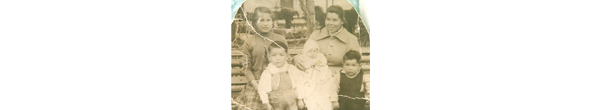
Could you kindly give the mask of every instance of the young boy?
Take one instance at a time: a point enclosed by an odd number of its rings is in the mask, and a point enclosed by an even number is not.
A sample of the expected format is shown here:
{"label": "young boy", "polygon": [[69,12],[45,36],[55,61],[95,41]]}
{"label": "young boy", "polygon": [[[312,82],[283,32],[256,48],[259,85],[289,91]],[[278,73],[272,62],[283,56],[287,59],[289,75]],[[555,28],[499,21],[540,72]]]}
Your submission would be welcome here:
{"label": "young boy", "polygon": [[340,110],[358,110],[369,109],[368,106],[366,107],[368,101],[361,99],[352,99],[347,97],[360,98],[369,98],[370,91],[369,86],[370,81],[369,74],[364,74],[361,69],[360,58],[361,60],[361,53],[354,51],[349,51],[344,55],[343,60],[343,68],[340,72],[339,79],[339,95],[338,99]]}
{"label": "young boy", "polygon": [[281,110],[297,110],[297,99],[298,101],[295,82],[297,82],[297,75],[303,73],[294,66],[287,63],[288,54],[287,47],[283,42],[276,41],[270,45],[267,50],[267,56],[269,63],[266,69],[261,75],[259,83],[258,92],[260,98],[263,103],[268,109]]}

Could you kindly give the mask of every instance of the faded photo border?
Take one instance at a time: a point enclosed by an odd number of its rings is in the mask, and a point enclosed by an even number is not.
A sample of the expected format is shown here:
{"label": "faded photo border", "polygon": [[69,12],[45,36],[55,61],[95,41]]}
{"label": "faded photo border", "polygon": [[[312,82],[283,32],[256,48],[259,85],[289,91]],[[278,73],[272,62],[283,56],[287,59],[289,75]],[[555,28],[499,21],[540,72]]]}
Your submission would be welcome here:
{"label": "faded photo border", "polygon": [[[262,50],[257,48],[268,48],[268,44],[274,43],[279,40],[285,43],[290,58],[286,61],[299,68],[304,68],[304,66],[299,67],[295,60],[307,51],[305,48],[312,45],[305,45],[309,41],[316,40],[319,47],[323,49],[322,54],[327,57],[327,61],[330,69],[327,69],[333,77],[337,74],[337,78],[332,78],[332,84],[334,79],[338,81],[333,85],[339,86],[340,77],[350,77],[342,71],[342,58],[346,52],[351,50],[342,50],[347,48],[357,51],[359,55],[357,61],[360,65],[356,74],[360,74],[361,82],[360,91],[355,91],[366,95],[350,96],[343,95],[335,96],[337,104],[337,98],[366,101],[366,109],[368,109],[370,80],[370,42],[369,31],[357,9],[358,5],[358,1],[353,2],[342,0],[321,1],[317,2],[311,0],[307,1],[287,0],[261,0],[237,1],[233,0],[232,3],[233,20],[231,26],[232,30],[231,37],[231,51],[232,55],[231,74],[231,87],[232,109],[249,108],[256,108],[259,104],[248,103],[249,100],[259,100],[256,90],[256,86],[260,73],[267,70],[259,65],[266,67],[267,63],[260,63],[267,58],[254,58],[259,57],[265,54],[256,54],[256,52],[263,53],[268,49]],[[334,29],[329,25],[326,25],[325,18],[329,12],[329,8],[339,8],[339,14],[332,14],[342,18],[339,26]],[[343,45],[333,43],[328,40],[317,39],[318,36],[327,37],[327,30],[337,33],[341,33],[338,38]],[[262,26],[255,26],[265,22],[273,23],[266,26],[273,26],[266,28]],[[269,21],[255,20],[263,18],[260,16],[271,16]],[[267,43],[263,46],[256,46],[262,43]],[[257,7],[266,8],[258,11]],[[272,13],[267,15],[262,15],[262,13]],[[351,73],[349,69],[346,73]]]}

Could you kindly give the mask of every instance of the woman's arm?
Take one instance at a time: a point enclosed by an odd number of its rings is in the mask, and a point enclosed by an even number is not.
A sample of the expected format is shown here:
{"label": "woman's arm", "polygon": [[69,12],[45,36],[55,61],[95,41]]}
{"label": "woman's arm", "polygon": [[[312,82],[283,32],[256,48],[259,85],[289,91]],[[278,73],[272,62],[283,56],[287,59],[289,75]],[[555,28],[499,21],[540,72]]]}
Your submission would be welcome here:
{"label": "woman's arm", "polygon": [[[304,71],[306,70],[306,66],[309,66],[307,65],[300,64],[302,63],[300,61],[304,60],[302,56],[301,58],[302,54],[303,53],[300,53],[296,55],[292,60],[292,64],[294,64],[299,70]],[[317,31],[313,31],[313,34],[312,32],[308,39],[313,39],[317,37],[318,35],[317,36]]]}
{"label": "woman's arm", "polygon": [[246,71],[244,74],[248,80],[250,80],[249,82],[252,87],[257,88],[259,87],[258,82],[256,81],[254,76],[252,72],[250,71]]}
{"label": "woman's arm", "polygon": [[252,68],[253,65],[252,65],[254,61],[252,59],[252,46],[249,41],[252,41],[252,39],[246,39],[249,40],[244,42],[244,43],[241,47],[242,55],[243,53],[242,69],[244,70],[244,74],[247,79],[248,80],[249,80],[252,87],[257,88],[258,86],[258,82],[256,82],[255,78],[260,76],[254,76],[254,75],[251,68]]}
{"label": "woman's arm", "polygon": [[301,52],[300,54],[298,54],[295,56],[294,57],[292,60],[292,64],[294,64],[294,66],[298,69],[302,71],[305,71],[306,69],[305,65],[302,64],[301,61],[304,60],[302,56],[301,58],[302,54]]}

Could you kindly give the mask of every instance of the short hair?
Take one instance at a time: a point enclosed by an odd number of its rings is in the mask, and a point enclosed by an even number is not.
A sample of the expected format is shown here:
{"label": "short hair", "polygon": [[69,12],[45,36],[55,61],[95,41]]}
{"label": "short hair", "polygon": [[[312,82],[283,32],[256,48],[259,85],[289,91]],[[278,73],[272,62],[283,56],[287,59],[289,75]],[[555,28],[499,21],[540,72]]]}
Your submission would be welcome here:
{"label": "short hair", "polygon": [[325,14],[329,13],[333,13],[337,14],[340,20],[342,20],[343,23],[346,24],[345,18],[344,11],[341,7],[337,5],[332,5],[334,6],[330,6],[329,9],[328,7]]}
{"label": "short hair", "polygon": [[343,59],[344,63],[346,60],[356,60],[359,64],[361,59],[361,54],[358,52],[354,50],[352,50],[348,51],[344,56]]}
{"label": "short hair", "polygon": [[271,51],[272,48],[283,48],[287,54],[288,50],[288,48],[286,44],[280,41],[274,41],[273,44],[272,42],[268,48],[268,51]]}
{"label": "short hair", "polygon": [[252,19],[251,18],[252,24],[252,26],[256,27],[256,24],[260,17],[260,13],[267,13],[271,15],[271,19],[274,21],[275,20],[275,16],[273,12],[268,8],[263,6],[261,6],[256,8],[255,8]]}

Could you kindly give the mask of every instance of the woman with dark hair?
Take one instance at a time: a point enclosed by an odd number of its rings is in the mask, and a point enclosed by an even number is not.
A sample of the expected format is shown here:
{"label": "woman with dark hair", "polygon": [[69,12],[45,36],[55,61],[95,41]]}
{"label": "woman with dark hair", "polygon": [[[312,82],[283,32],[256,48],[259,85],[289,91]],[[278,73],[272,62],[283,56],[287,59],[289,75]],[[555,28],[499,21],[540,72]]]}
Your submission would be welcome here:
{"label": "woman with dark hair", "polygon": [[[332,72],[331,78],[329,78],[331,83],[326,83],[329,85],[322,85],[324,86],[328,86],[332,92],[326,92],[331,94],[318,94],[328,96],[333,108],[339,107],[338,102],[338,98],[337,93],[339,86],[339,79],[340,77],[338,72],[342,69],[343,56],[349,51],[353,50],[361,53],[357,37],[344,28],[345,21],[344,16],[344,10],[340,6],[334,5],[327,8],[325,15],[325,22],[324,20],[325,27],[319,30],[315,31],[310,35],[309,39],[316,41],[319,46],[319,52],[323,53],[327,59],[328,65]],[[294,57],[294,63],[298,69],[302,70],[306,70],[306,65],[302,65],[299,61],[305,60],[301,57]],[[310,101],[305,103],[311,103]]]}
{"label": "woman with dark hair", "polygon": [[[319,51],[325,55],[330,67],[336,71],[341,70],[342,58],[345,53],[351,50],[354,50],[360,52],[360,48],[357,37],[352,34],[345,29],[343,25],[345,25],[344,12],[340,6],[334,5],[335,6],[330,6],[327,10],[325,14],[325,27],[317,31],[315,31],[310,35],[309,39],[315,40],[318,44],[321,50]],[[299,69],[303,70],[305,69],[303,65],[295,62]]]}
{"label": "woman with dark hair", "polygon": [[315,40],[319,45],[322,50],[320,50],[327,58],[331,66],[341,66],[342,62],[342,58],[345,53],[351,50],[360,51],[360,47],[358,43],[357,37],[352,34],[345,29],[343,25],[345,25],[346,21],[344,17],[344,10],[339,6],[335,5],[329,7],[326,12],[325,17],[325,28],[318,31],[312,33],[309,39]]}
{"label": "woman with dark hair", "polygon": [[[253,36],[249,36],[242,46],[241,45],[241,50],[244,55],[243,59],[244,59],[243,67],[244,75],[249,81],[244,88],[241,93],[236,99],[236,103],[237,102],[245,106],[254,110],[264,109],[268,106],[262,104],[257,89],[261,74],[266,67],[268,63],[267,57],[266,55],[267,49],[272,42],[279,41],[285,43],[287,46],[287,42],[284,36],[277,34],[273,33],[274,21],[274,15],[269,8],[263,7],[257,7],[254,11],[253,15],[251,19],[252,23],[252,28],[257,33]],[[238,107],[239,110],[246,109],[243,107]]]}

